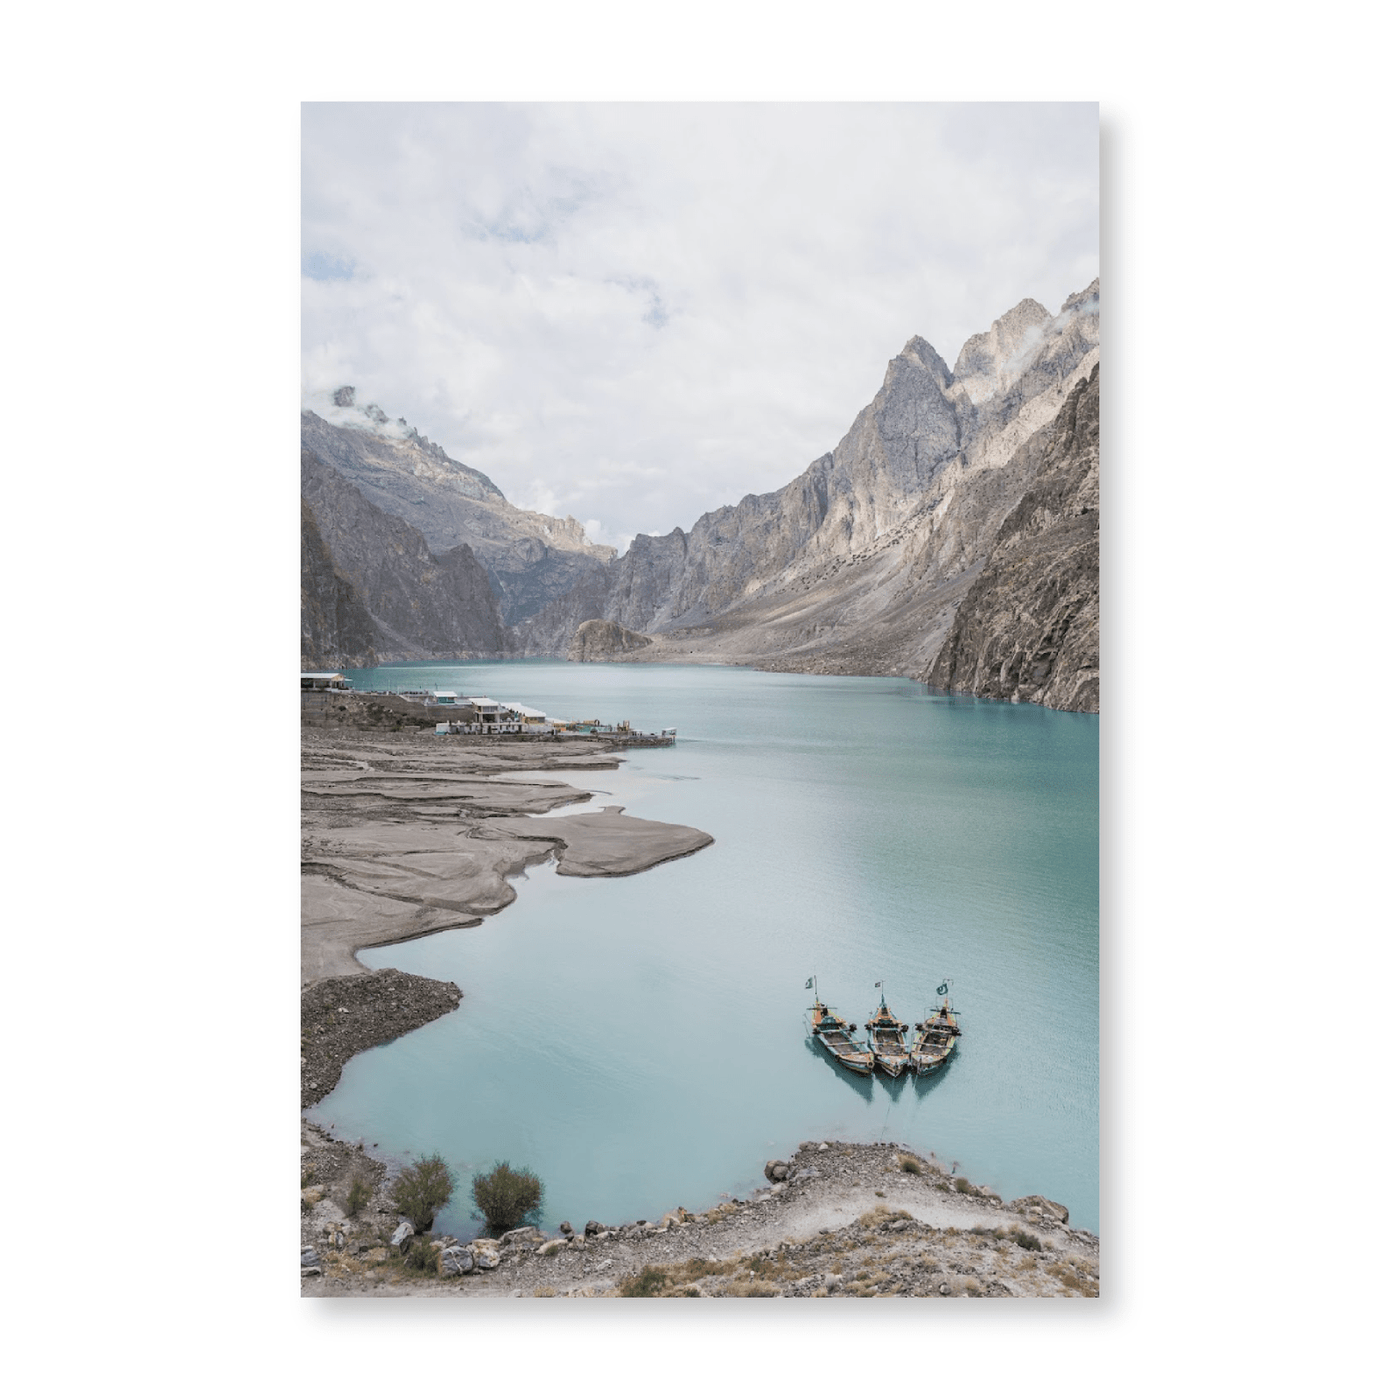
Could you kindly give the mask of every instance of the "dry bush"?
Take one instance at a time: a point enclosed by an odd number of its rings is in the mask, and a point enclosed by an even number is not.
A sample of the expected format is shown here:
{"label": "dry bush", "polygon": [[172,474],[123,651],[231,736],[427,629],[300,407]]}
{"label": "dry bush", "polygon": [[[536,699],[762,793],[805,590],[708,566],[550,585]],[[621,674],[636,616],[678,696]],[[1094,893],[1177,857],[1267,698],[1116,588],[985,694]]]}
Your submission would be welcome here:
{"label": "dry bush", "polygon": [[422,1233],[430,1230],[436,1214],[449,1200],[455,1188],[456,1178],[440,1154],[420,1158],[397,1177],[392,1188],[392,1199],[397,1210],[412,1222],[415,1232]]}
{"label": "dry bush", "polygon": [[475,1175],[472,1184],[474,1202],[493,1231],[505,1231],[515,1226],[539,1206],[542,1193],[542,1183],[530,1169],[512,1169],[507,1161],[496,1163],[491,1172]]}
{"label": "dry bush", "polygon": [[899,1169],[907,1174],[922,1175],[925,1170],[923,1163],[917,1158],[907,1154],[901,1154],[898,1161]]}
{"label": "dry bush", "polygon": [[726,1274],[732,1271],[736,1265],[698,1258],[693,1258],[678,1265],[672,1266],[670,1272],[678,1281],[693,1281],[703,1277]]}
{"label": "dry bush", "polygon": [[669,1285],[669,1280],[665,1269],[649,1265],[643,1268],[640,1274],[625,1279],[620,1286],[619,1296],[628,1298],[637,1297],[655,1297],[662,1296]]}

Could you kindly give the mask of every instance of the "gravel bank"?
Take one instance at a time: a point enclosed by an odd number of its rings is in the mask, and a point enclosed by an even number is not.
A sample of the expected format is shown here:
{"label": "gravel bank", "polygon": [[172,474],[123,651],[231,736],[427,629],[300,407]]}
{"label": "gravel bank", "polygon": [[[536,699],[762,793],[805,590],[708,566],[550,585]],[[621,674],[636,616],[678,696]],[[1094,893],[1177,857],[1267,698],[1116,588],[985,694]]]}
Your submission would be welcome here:
{"label": "gravel bank", "polygon": [[304,1110],[333,1091],[345,1064],[358,1052],[389,1042],[458,1008],[463,993],[456,985],[386,968],[376,972],[328,979],[303,990],[301,1010],[301,1105]]}

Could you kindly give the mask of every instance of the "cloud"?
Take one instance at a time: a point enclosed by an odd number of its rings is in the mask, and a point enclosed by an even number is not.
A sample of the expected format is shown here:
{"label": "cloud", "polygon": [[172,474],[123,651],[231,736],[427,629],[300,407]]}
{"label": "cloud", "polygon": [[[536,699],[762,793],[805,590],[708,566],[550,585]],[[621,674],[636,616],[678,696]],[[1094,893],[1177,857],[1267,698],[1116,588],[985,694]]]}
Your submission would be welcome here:
{"label": "cloud", "polygon": [[350,275],[303,278],[303,386],[319,395],[345,383],[495,480],[514,502],[556,500],[560,510],[595,522],[607,543],[691,523],[705,510],[783,485],[836,443],[880,385],[887,361],[917,332],[952,362],[962,342],[1028,295],[1053,308],[1097,275],[1097,111],[1093,104],[585,104],[308,104],[303,125],[303,246]]}

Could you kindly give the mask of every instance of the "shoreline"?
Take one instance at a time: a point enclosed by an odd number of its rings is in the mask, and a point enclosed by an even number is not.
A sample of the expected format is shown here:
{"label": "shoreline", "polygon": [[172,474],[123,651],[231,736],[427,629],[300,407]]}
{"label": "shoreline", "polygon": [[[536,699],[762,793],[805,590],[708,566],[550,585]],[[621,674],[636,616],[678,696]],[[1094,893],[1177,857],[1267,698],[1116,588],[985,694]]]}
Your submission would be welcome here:
{"label": "shoreline", "polygon": [[[303,1189],[301,1290],[304,1297],[392,1296],[589,1298],[643,1296],[702,1297],[1098,1297],[1099,1239],[1070,1225],[1065,1208],[1036,1195],[1004,1203],[995,1193],[955,1175],[954,1167],[902,1143],[802,1142],[788,1158],[770,1160],[764,1168],[771,1185],[694,1213],[679,1205],[656,1221],[562,1223],[554,1232],[528,1225],[467,1243],[439,1233],[417,1236],[428,1248],[408,1253],[415,1236],[393,1242],[401,1221],[389,1199],[387,1171],[358,1144],[344,1144],[312,1125],[303,1124],[303,1168],[319,1180]],[[373,1181],[372,1198],[353,1220],[346,1215],[348,1185],[356,1174]]]}
{"label": "shoreline", "polygon": [[455,1009],[464,989],[395,970],[372,971],[357,958],[362,950],[407,942],[451,929],[476,927],[518,897],[510,878],[553,858],[562,877],[617,878],[685,857],[713,844],[713,836],[696,828],[629,817],[619,805],[572,815],[563,811],[542,828],[536,817],[591,800],[594,794],[551,776],[583,771],[617,771],[623,760],[613,736],[555,739],[437,736],[423,707],[379,697],[351,698],[336,719],[319,712],[302,727],[302,1050],[301,1091],[303,1112],[332,1091],[350,1057],[389,1042]]}
{"label": "shoreline", "polygon": [[[395,969],[368,970],[357,951],[480,923],[516,898],[508,877],[554,856],[561,874],[592,878],[624,875],[692,854],[714,839],[694,828],[629,819],[618,806],[576,815],[553,812],[594,796],[548,775],[618,769],[622,758],[595,741],[447,740],[394,728],[403,718],[391,712],[377,728],[307,726],[303,732],[302,1244],[304,1296],[453,1294],[475,1296],[629,1296],[629,1288],[655,1288],[654,1296],[1098,1296],[1098,1239],[1068,1226],[1066,1211],[1037,1196],[1004,1205],[991,1190],[960,1180],[934,1156],[892,1143],[804,1143],[786,1164],[767,1164],[769,1182],[743,1201],[724,1200],[697,1216],[679,1207],[657,1222],[636,1221],[589,1235],[516,1230],[495,1252],[445,1238],[429,1236],[437,1252],[451,1248],[449,1275],[413,1273],[389,1240],[400,1222],[389,1199],[389,1166],[366,1149],[306,1120],[305,1112],[332,1092],[348,1060],[456,1010],[465,989]],[[369,1205],[352,1220],[347,1194],[355,1175],[373,1189]]]}

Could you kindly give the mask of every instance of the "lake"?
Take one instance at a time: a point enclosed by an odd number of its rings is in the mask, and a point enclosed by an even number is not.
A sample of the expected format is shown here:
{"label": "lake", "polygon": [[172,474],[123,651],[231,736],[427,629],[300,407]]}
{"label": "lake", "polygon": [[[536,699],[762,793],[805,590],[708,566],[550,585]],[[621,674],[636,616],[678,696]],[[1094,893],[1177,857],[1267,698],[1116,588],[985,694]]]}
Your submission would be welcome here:
{"label": "lake", "polygon": [[[479,926],[361,953],[362,962],[456,982],[465,994],[455,1013],[349,1062],[335,1091],[306,1115],[395,1163],[441,1151],[462,1183],[435,1226],[465,1238],[482,1228],[471,1216],[470,1176],[503,1159],[536,1171],[546,1186],[540,1223],[653,1219],[679,1204],[695,1211],[763,1184],[763,1164],[807,1139],[890,1140],[931,1152],[1008,1198],[1039,1192],[1069,1207],[1071,1225],[1098,1232],[1098,717],[942,695],[906,680],[773,674],[735,668],[538,662],[403,664],[346,673],[359,689],[443,688],[536,706],[559,718],[629,719],[640,730],[679,729],[675,748],[630,750],[619,771],[556,775],[639,817],[696,826],[715,836],[713,847],[638,875],[615,879],[567,879],[540,865],[516,881],[517,902]],[[862,1024],[878,1004],[877,980],[904,1023],[921,1019],[948,978],[964,1034],[948,1066],[925,1080],[860,1079],[837,1068],[805,1035],[813,974],[824,1001]]]}

